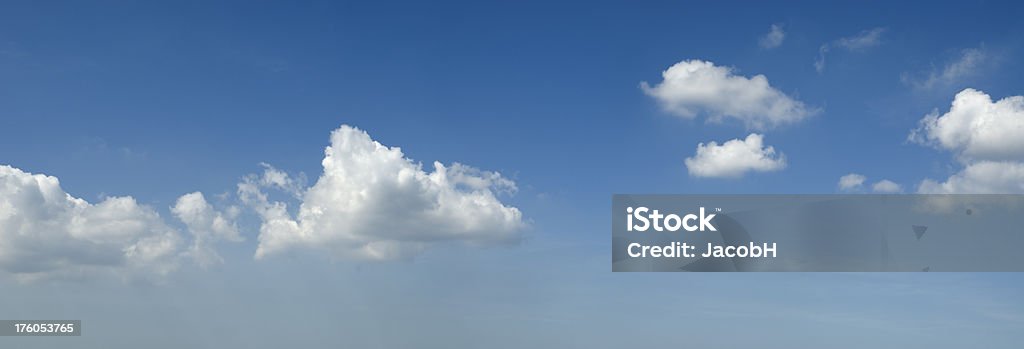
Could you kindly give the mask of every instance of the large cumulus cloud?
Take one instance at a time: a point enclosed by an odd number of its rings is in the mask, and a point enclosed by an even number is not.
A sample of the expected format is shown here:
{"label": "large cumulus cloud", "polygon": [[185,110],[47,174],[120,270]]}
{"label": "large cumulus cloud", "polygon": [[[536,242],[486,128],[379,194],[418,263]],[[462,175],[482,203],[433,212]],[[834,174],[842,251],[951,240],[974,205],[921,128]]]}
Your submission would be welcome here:
{"label": "large cumulus cloud", "polygon": [[922,193],[1024,193],[1024,136],[1024,96],[1012,96],[995,101],[987,94],[981,91],[968,88],[955,95],[949,111],[941,114],[937,111],[925,116],[920,122],[919,127],[911,132],[909,140],[928,145],[951,152],[964,168],[943,181],[927,179],[921,182],[917,190]]}
{"label": "large cumulus cloud", "polygon": [[[447,166],[434,161],[432,171],[425,171],[421,164],[405,157],[400,148],[387,146],[375,141],[364,131],[345,125],[331,133],[330,146],[326,147],[322,174],[310,188],[300,188],[293,179],[268,165],[263,174],[247,176],[238,186],[239,196],[260,215],[261,221],[256,258],[291,251],[318,251],[340,257],[375,260],[405,259],[414,256],[432,244],[445,241],[455,241],[476,244],[491,244],[516,240],[526,224],[519,209],[500,202],[498,195],[516,192],[515,183],[495,172],[482,171],[469,166],[456,163]],[[273,188],[291,192],[298,200],[298,208],[293,213],[286,202],[272,200],[268,190]]]}
{"label": "large cumulus cloud", "polygon": [[910,140],[926,144],[953,152],[964,162],[972,162],[976,160],[1002,161],[1007,160],[1024,160],[1024,119],[1024,96],[1012,96],[995,101],[987,94],[981,91],[969,88],[957,93],[948,112],[941,114],[936,111],[924,117],[920,122],[919,127],[911,133]]}

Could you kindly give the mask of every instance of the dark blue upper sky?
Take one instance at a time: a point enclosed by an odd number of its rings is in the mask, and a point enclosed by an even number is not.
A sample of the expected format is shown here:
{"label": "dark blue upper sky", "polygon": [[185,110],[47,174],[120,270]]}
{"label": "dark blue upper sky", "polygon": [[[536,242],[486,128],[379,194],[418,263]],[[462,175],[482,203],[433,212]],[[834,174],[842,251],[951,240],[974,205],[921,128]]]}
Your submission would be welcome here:
{"label": "dark blue upper sky", "polygon": [[[540,246],[519,247],[528,251],[584,246],[568,255],[540,253],[553,264],[566,263],[592,273],[562,281],[550,271],[541,276],[539,294],[596,292],[576,301],[581,315],[594,303],[660,288],[658,281],[676,276],[607,276],[607,210],[613,193],[833,193],[839,176],[860,172],[873,180],[891,179],[910,192],[926,177],[942,181],[962,168],[950,153],[907,141],[907,135],[928,112],[948,110],[956,92],[971,86],[997,99],[1023,94],[1024,6],[1017,2],[605,2],[329,2],[178,1],[72,2],[1,1],[0,6],[0,164],[59,177],[66,192],[92,201],[106,195],[131,195],[164,215],[177,197],[187,192],[232,193],[242,175],[259,171],[261,162],[316,179],[330,131],[346,123],[360,128],[385,145],[400,146],[408,157],[422,162],[459,162],[504,174],[517,182],[520,192],[507,200],[532,221],[530,235]],[[788,166],[780,171],[749,174],[735,180],[689,176],[683,159],[693,156],[697,143],[743,138],[750,132],[742,124],[681,118],[668,113],[640,88],[640,82],[659,83],[663,69],[688,59],[708,60],[744,76],[765,75],[774,88],[821,111],[805,121],[765,132],[765,142],[785,154]],[[888,278],[826,276],[822,290],[852,299],[842,310],[860,324],[891,315],[915,321],[914,313],[895,311],[913,296],[878,293],[874,287],[900,288]],[[905,289],[955,288],[929,303],[911,303],[916,311],[942,306],[946,297],[985,295],[1003,300],[1022,286],[1017,275],[959,276],[942,279],[911,278]],[[934,88],[915,88],[910,80],[941,72],[966,50],[983,51],[988,59],[969,74]],[[885,29],[876,46],[863,50],[831,50],[824,71],[814,70],[821,46],[875,28]],[[785,309],[813,291],[786,296],[792,284],[815,284],[803,277],[756,278],[769,286],[763,303]],[[501,303],[540,307],[534,298],[468,296],[472,311],[487,314],[508,311]],[[674,296],[658,291],[638,309],[612,306],[622,317],[588,325],[599,328],[640,315]],[[999,316],[1012,316],[1020,327],[1020,301],[1007,314],[977,315],[1006,308],[1006,304],[964,305],[982,325]],[[766,50],[757,43],[773,24],[782,24],[786,34],[781,46]],[[812,322],[814,306],[781,315],[797,327]],[[514,247],[484,262],[498,265],[528,258]],[[706,281],[728,287],[758,289],[740,279],[716,276]],[[481,275],[481,290],[515,287]],[[772,319],[735,310],[747,326]],[[252,243],[232,257],[249,269]],[[734,290],[710,313],[749,295]],[[529,272],[514,268],[512,279],[530,281]],[[715,287],[703,287],[696,297],[718,294]],[[522,269],[543,268],[544,262],[524,262]],[[400,278],[408,273],[389,269],[381,272]],[[568,334],[589,333],[582,327],[570,327]],[[724,319],[712,332],[723,332],[729,321]],[[673,288],[687,285],[683,280],[669,280]],[[935,329],[914,329],[924,338]],[[874,306],[875,299],[884,299],[889,306]],[[982,292],[961,283],[976,283]]]}
{"label": "dark blue upper sky", "polygon": [[[921,4],[807,3],[776,4],[712,3],[535,3],[483,4],[476,2],[433,4],[377,2],[373,4],[210,2],[75,4],[5,3],[0,26],[0,108],[3,118],[1,158],[12,166],[62,177],[74,194],[130,194],[164,202],[188,190],[222,191],[262,160],[288,170],[316,174],[328,131],[343,123],[359,126],[385,144],[401,146],[413,160],[457,161],[509,174],[536,192],[563,192],[569,199],[605,206],[608,194],[620,192],[832,192],[837,177],[853,171],[910,185],[924,178],[948,176],[948,155],[904,141],[921,117],[935,108],[946,110],[955,92],[964,87],[975,87],[999,98],[1020,93],[1021,70],[1015,63],[1022,33],[1021,10],[1015,3],[981,5],[958,2]],[[740,75],[766,74],[772,86],[823,111],[809,121],[766,134],[766,141],[789,156],[787,170],[726,181],[687,177],[682,161],[698,143],[742,137],[742,127],[679,119],[663,112],[637,87],[641,81],[658,82],[660,71],[683,59],[701,59],[736,68]],[[915,92],[900,80],[901,73],[926,74],[954,60],[960,50],[982,47],[1003,58],[962,84],[935,91]],[[879,46],[869,51],[831,54],[827,71],[819,75],[812,66],[820,44],[878,26],[887,29]],[[772,23],[785,24],[786,40],[778,49],[762,50],[756,43]]]}

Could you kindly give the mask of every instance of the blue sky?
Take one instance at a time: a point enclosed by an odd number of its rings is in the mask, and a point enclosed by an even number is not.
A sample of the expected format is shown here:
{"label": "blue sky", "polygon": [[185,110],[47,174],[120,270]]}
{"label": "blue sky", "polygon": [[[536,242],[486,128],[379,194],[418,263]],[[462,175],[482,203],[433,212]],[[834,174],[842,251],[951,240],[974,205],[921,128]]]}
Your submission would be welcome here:
{"label": "blue sky", "polygon": [[[761,337],[768,347],[902,345],[1011,347],[1020,340],[1024,306],[1018,296],[1024,284],[1018,274],[861,275],[856,274],[624,275],[610,273],[607,216],[612,193],[834,193],[841,175],[866,175],[865,187],[886,178],[912,193],[925,178],[940,182],[979,162],[959,158],[970,146],[943,147],[908,141],[908,136],[931,111],[944,116],[958,92],[971,87],[998,99],[1022,95],[1023,8],[1014,2],[887,3],[839,2],[746,3],[518,2],[514,3],[310,2],[39,3],[0,2],[0,165],[59,178],[64,191],[94,203],[112,196],[130,196],[184,232],[170,209],[181,195],[200,190],[217,210],[241,204],[236,185],[247,175],[263,171],[260,162],[316,183],[331,132],[346,123],[430,169],[433,161],[465,164],[512,179],[519,191],[497,198],[522,212],[524,241],[512,245],[436,244],[410,261],[362,262],[300,253],[254,261],[261,219],[247,208],[237,220],[242,242],[217,245],[225,263],[208,269],[185,265],[155,285],[114,280],[50,280],[26,283],[2,275],[4,318],[82,318],[87,333],[82,338],[4,338],[20,347],[51,347],[59,343],[101,347],[134,347],[132,340],[157,339],[153,347],[276,347],[292,344],[368,347],[611,347],[679,342],[710,347],[746,347]],[[709,110],[689,119],[667,111],[639,86],[662,83],[662,72],[680,61],[705,60],[745,78],[763,73],[772,88],[818,112],[796,123],[755,131],[738,122],[708,123]],[[735,179],[691,176],[684,161],[703,143],[742,139],[754,131],[787,159],[782,170],[747,172]],[[846,50],[840,43],[877,28],[881,34],[867,47]],[[774,23],[786,33],[778,48],[758,45]],[[968,51],[984,57],[945,80],[941,74],[965,59]],[[192,336],[171,335],[144,327],[142,320],[196,333]],[[814,68],[823,44],[830,46],[823,71]],[[318,324],[281,330],[306,319]],[[121,325],[136,334],[118,334]]]}

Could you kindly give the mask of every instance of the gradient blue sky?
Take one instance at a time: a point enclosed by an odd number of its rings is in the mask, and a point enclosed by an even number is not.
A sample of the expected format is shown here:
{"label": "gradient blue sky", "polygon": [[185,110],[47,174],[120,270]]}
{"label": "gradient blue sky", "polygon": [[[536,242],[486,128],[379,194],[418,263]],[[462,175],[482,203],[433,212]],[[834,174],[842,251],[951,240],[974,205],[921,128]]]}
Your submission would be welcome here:
{"label": "gradient blue sky", "polygon": [[[175,199],[188,192],[232,193],[243,175],[260,171],[260,162],[316,179],[330,131],[348,123],[421,162],[459,162],[501,173],[518,183],[519,193],[502,201],[519,208],[532,225],[519,246],[480,249],[454,244],[432,249],[412,262],[360,263],[297,257],[253,261],[257,226],[251,220],[242,224],[245,242],[223,248],[225,265],[209,270],[187,267],[159,286],[101,281],[22,283],[0,278],[0,318],[82,318],[85,335],[79,338],[0,338],[16,347],[362,347],[567,347],[610,348],[654,345],[700,347],[1017,347],[1024,327],[1024,277],[1017,274],[747,274],[743,275],[611,274],[609,265],[608,210],[612,193],[833,193],[842,174],[861,173],[873,180],[890,179],[911,192],[923,178],[943,180],[961,168],[949,153],[906,141],[908,133],[932,110],[947,111],[955,93],[969,86],[999,98],[1023,94],[1024,7],[1015,2],[788,2],[783,4],[684,2],[345,3],[333,2],[67,2],[1,1],[0,6],[0,164],[59,177],[66,192],[93,201],[109,195],[130,195],[167,217]],[[822,111],[803,122],[765,132],[765,142],[786,154],[788,167],[778,172],[752,173],[738,179],[694,178],[683,163],[699,143],[744,137],[744,127],[673,117],[640,89],[640,82],[660,83],[662,70],[689,58],[735,68],[739,76],[766,75],[773,87]],[[900,76],[925,77],[954,62],[967,49],[982,50],[988,59],[970,74],[931,89],[917,88]],[[877,46],[859,52],[832,50],[822,73],[813,67],[821,45],[874,28],[885,28]],[[767,50],[757,44],[772,24],[782,24],[786,34],[781,46]]]}

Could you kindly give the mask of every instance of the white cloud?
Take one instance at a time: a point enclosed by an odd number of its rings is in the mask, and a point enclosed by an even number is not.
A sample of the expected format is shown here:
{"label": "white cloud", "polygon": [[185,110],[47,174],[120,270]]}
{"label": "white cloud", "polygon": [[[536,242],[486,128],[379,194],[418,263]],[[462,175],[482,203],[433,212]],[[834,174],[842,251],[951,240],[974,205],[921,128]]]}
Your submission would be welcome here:
{"label": "white cloud", "polygon": [[758,75],[748,78],[743,76],[735,75],[733,69],[728,67],[716,66],[712,62],[699,60],[687,60],[675,64],[662,73],[663,81],[652,87],[646,82],[641,83],[642,90],[648,95],[657,99],[668,112],[687,118],[695,118],[699,112],[706,113],[711,121],[722,121],[728,117],[743,122],[748,129],[766,129],[800,121],[817,112],[807,108],[803,102],[794,99],[771,86],[764,75]]}
{"label": "white cloud", "polygon": [[0,165],[0,269],[26,280],[56,277],[79,278],[99,273],[119,276],[145,278],[162,276],[176,269],[178,249],[182,239],[175,230],[167,226],[154,210],[138,204],[133,197],[109,197],[96,204],[71,196],[62,189],[56,177],[29,173],[10,166]]}
{"label": "white cloud", "polygon": [[978,160],[1010,160],[1019,161],[1024,160],[1024,125],[1024,96],[1012,96],[993,102],[990,96],[980,91],[972,89],[965,89],[956,95],[948,112],[941,115],[936,111],[924,117],[917,129],[912,131],[909,137],[911,141],[931,145],[954,152],[961,161],[967,163]]}
{"label": "white cloud", "polygon": [[839,178],[838,186],[841,191],[852,191],[859,190],[862,186],[866,179],[866,177],[860,174],[850,173]]}
{"label": "white cloud", "polygon": [[876,46],[881,43],[881,37],[885,30],[884,28],[872,28],[874,29],[865,30],[853,36],[841,38],[829,43],[822,44],[819,48],[819,54],[814,64],[816,71],[822,73],[825,67],[826,55],[834,48],[843,49],[849,51],[862,51],[868,48]]}
{"label": "white cloud", "polygon": [[976,74],[983,64],[989,60],[989,55],[981,49],[972,48],[963,50],[958,58],[944,67],[941,71],[932,71],[927,78],[921,79],[916,79],[905,73],[901,76],[901,80],[905,83],[919,89],[931,89],[935,87],[952,85],[962,79]]}
{"label": "white cloud", "polygon": [[918,193],[953,194],[997,194],[1024,193],[1024,163],[1007,161],[983,161],[967,165],[962,171],[949,177],[945,182],[938,182],[930,179],[922,181],[918,188]]}
{"label": "white cloud", "polygon": [[[239,212],[238,207],[230,207],[223,212],[217,210],[207,202],[203,194],[199,192],[194,192],[180,197],[171,209],[173,214],[186,224],[187,228],[193,237],[193,243],[188,252],[198,265],[206,267],[215,264],[223,263],[223,260],[213,248],[213,244],[219,241],[230,241],[237,242],[243,240],[240,234],[235,220]],[[275,179],[272,174],[266,178]]]}
{"label": "white cloud", "polygon": [[902,187],[898,184],[892,181],[883,179],[872,186],[872,191],[876,193],[898,193],[902,192]]}
{"label": "white cloud", "polygon": [[750,171],[761,172],[776,171],[785,168],[786,162],[784,154],[776,154],[774,147],[770,146],[765,147],[763,143],[763,135],[753,133],[747,136],[745,140],[735,139],[727,141],[720,145],[713,141],[706,144],[699,144],[693,157],[685,159],[685,163],[691,176],[702,177],[737,178]]}
{"label": "white cloud", "polygon": [[511,193],[516,190],[515,183],[495,172],[487,172],[457,163],[447,166],[434,161],[432,173],[424,171],[421,164],[405,157],[400,148],[385,146],[375,141],[364,131],[344,125],[331,133],[331,145],[326,148],[322,174],[313,186],[298,191],[300,202],[296,214],[289,212],[287,203],[271,200],[264,189],[270,187],[287,187],[291,180],[287,176],[269,180],[280,172],[268,166],[262,176],[251,175],[238,185],[238,192],[243,201],[255,209],[262,219],[256,258],[299,250],[323,251],[333,256],[375,260],[408,259],[435,243],[445,241],[458,241],[476,244],[488,244],[515,241],[526,224],[517,208],[505,205],[496,197],[501,193]]}
{"label": "white cloud", "polygon": [[770,49],[779,47],[783,42],[785,37],[785,33],[781,24],[772,24],[769,32],[762,37],[759,41],[760,46],[765,49]]}
{"label": "white cloud", "polygon": [[968,88],[957,94],[949,111],[941,115],[936,111],[924,117],[920,122],[919,128],[912,131],[909,137],[911,141],[929,145],[952,152],[965,167],[942,182],[929,179],[922,181],[917,188],[919,193],[947,193],[970,194],[1003,193],[1024,193],[1024,136],[1024,96],[1012,96],[993,102],[991,97],[983,92]]}

